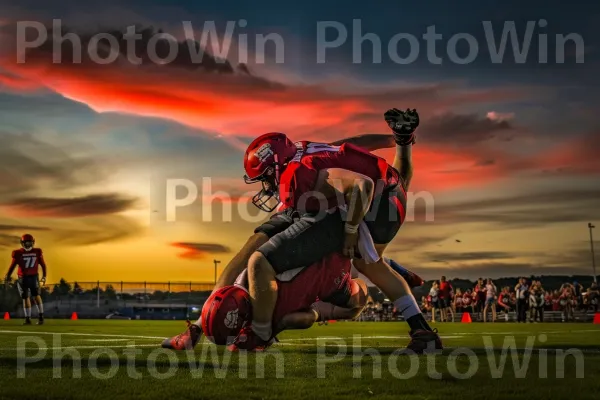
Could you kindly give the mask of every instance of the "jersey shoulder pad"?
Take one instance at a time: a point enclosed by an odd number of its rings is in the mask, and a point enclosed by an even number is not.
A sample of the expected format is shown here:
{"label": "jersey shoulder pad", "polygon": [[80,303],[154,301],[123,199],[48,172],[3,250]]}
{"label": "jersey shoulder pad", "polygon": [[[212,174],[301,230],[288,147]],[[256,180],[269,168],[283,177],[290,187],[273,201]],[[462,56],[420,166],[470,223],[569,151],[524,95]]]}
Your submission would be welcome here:
{"label": "jersey shoulder pad", "polygon": [[17,249],[12,251],[12,257],[14,258],[22,254],[23,253],[23,249]]}

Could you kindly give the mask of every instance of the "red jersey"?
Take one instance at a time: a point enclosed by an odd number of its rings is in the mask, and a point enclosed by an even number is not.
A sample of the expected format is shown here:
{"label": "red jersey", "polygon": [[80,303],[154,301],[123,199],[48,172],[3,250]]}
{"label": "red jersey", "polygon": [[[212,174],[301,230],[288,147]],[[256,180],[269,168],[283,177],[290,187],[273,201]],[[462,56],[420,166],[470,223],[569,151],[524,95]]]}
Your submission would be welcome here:
{"label": "red jersey", "polygon": [[471,295],[467,293],[463,294],[463,301],[464,305],[469,306],[471,304],[472,300],[472,295]]}
{"label": "red jersey", "polygon": [[498,297],[498,303],[501,304],[508,305],[510,300],[510,294],[509,294],[502,292],[501,292]]}
{"label": "red jersey", "polygon": [[43,256],[43,251],[39,248],[34,248],[28,251],[22,248],[12,251],[12,261],[7,275],[9,276],[13,273],[14,268],[18,266],[18,277],[27,276],[38,275],[39,266],[42,267],[43,276],[46,276],[46,265]]}
{"label": "red jersey", "polygon": [[[304,141],[295,143],[298,149],[294,157],[280,176],[279,185],[280,200],[285,208],[289,207],[314,212],[323,211],[318,198],[309,194],[314,190],[319,172],[324,169],[337,168],[348,170],[367,176],[375,182],[377,188],[381,187],[383,181],[383,188],[398,184],[398,173],[383,159],[357,146],[347,143],[337,146],[321,143]],[[328,209],[337,206],[337,199],[331,199],[327,204]]]}
{"label": "red jersey", "polygon": [[[349,291],[351,287],[351,260],[339,254],[332,254],[308,267],[303,268],[299,271],[293,270],[277,275],[278,297],[273,316],[273,327],[277,327],[284,316],[295,312],[308,310],[315,301],[319,300],[327,302],[330,297],[340,291]],[[236,285],[247,288],[247,273],[245,270],[236,281]]]}
{"label": "red jersey", "polygon": [[447,281],[443,282],[440,282],[439,289],[439,298],[444,299],[449,299],[451,296],[452,288],[451,284]]}

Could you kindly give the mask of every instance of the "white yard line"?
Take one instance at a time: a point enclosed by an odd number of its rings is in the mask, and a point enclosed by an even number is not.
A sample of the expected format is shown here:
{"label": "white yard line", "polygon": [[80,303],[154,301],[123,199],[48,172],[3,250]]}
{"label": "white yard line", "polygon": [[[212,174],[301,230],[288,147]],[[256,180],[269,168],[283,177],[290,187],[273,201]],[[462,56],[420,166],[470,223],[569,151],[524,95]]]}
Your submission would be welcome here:
{"label": "white yard line", "polygon": [[[342,337],[326,336],[328,337],[298,338],[284,339],[279,342],[296,342],[307,341],[328,340],[326,339],[333,340],[348,340],[354,338],[351,336]],[[398,339],[408,339],[409,337],[408,335],[402,336],[365,336],[359,335],[359,339],[382,339],[386,340],[387,339],[391,340]],[[462,335],[450,335],[448,336],[440,336],[441,339],[452,339],[465,337]]]}
{"label": "white yard line", "polygon": [[[134,345],[104,346],[69,346],[47,347],[40,347],[35,350],[52,350],[73,349],[77,350],[82,349],[101,349],[105,348],[109,349],[118,348],[124,348],[147,347],[152,347],[159,348],[159,346],[155,344],[149,344],[138,345]],[[0,348],[0,351],[23,351],[25,348]]]}
{"label": "white yard line", "polygon": [[40,335],[57,335],[80,336],[108,337],[120,338],[143,339],[162,340],[167,337],[147,336],[127,335],[107,334],[85,333],[79,333],[69,332],[65,333],[61,332],[56,332],[24,330],[0,330],[0,334],[3,333],[16,333],[21,334]]}

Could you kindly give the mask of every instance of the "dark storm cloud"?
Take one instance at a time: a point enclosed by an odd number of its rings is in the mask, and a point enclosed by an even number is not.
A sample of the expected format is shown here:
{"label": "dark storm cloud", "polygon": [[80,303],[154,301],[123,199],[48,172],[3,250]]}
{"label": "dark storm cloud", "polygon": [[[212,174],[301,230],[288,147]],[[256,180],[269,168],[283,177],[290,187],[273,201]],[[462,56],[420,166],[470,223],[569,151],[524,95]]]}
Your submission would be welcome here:
{"label": "dark storm cloud", "polygon": [[12,225],[0,224],[0,232],[7,231],[49,231],[50,229],[51,228],[40,226],[18,225]]}
{"label": "dark storm cloud", "polygon": [[133,198],[124,196],[116,193],[110,193],[106,194],[97,194],[80,197],[66,198],[52,198],[40,197],[18,198],[7,204],[14,211],[24,216],[63,217],[77,217],[106,214],[111,214],[125,211],[134,207],[137,200]]}
{"label": "dark storm cloud", "polygon": [[[63,26],[60,32],[55,33],[63,38],[68,37],[76,37],[81,45],[75,50],[72,40],[55,41],[53,28],[50,24],[47,28],[47,40],[38,47],[26,49],[24,56],[27,64],[39,65],[56,66],[52,58],[60,54],[60,63],[63,68],[93,69],[103,69],[128,66],[156,67],[177,70],[177,69],[194,70],[201,72],[231,75],[235,74],[245,76],[249,84],[253,84],[259,87],[273,87],[281,89],[286,87],[282,84],[273,82],[261,77],[254,76],[245,64],[234,64],[229,60],[216,57],[193,38],[200,38],[199,34],[180,41],[162,39],[156,40],[166,34],[163,30],[150,26],[145,27],[135,26],[135,31],[129,35],[138,35],[135,40],[129,40],[133,45],[128,44],[127,28],[112,27],[90,31],[84,31]],[[98,59],[108,59],[116,50],[118,53],[118,61],[107,64],[101,64],[90,57],[90,49],[94,49]],[[16,37],[15,24],[10,24],[0,29],[0,33],[4,33],[10,37]],[[93,37],[100,34],[107,35],[115,39],[112,45],[106,40],[95,43]],[[25,32],[32,37],[25,36],[27,40],[35,40],[37,33],[33,28]],[[156,60],[163,60],[168,58],[170,62],[161,64]],[[175,55],[173,59],[169,58],[172,51]],[[80,60],[74,57],[81,55]]]}
{"label": "dark storm cloud", "polygon": [[53,229],[57,242],[70,245],[90,245],[128,239],[136,237],[142,234],[143,228],[131,218],[119,215],[104,215],[100,217],[91,217],[83,218],[75,224],[66,224],[58,221],[56,229]]}
{"label": "dark storm cloud", "polygon": [[506,133],[514,129],[513,125],[507,120],[496,120],[474,114],[460,114],[448,113],[442,115],[436,116],[424,122],[419,130],[419,135],[429,143],[448,143],[464,145],[468,145],[485,141],[496,138],[503,140],[510,140],[511,136]]}
{"label": "dark storm cloud", "polygon": [[468,252],[460,253],[438,252],[427,252],[422,255],[431,259],[447,262],[452,261],[477,261],[484,260],[507,259],[511,259],[516,257],[514,253],[503,252],[483,251],[481,252]]}
{"label": "dark storm cloud", "polygon": [[[75,146],[71,144],[44,142],[31,135],[0,132],[0,203],[4,216],[10,218],[34,218],[51,220],[52,236],[63,242],[71,244],[90,244],[120,239],[139,233],[142,228],[130,218],[114,214],[133,208],[138,200],[116,193],[105,193],[74,197],[49,197],[47,193],[78,191],[83,187],[104,182],[110,175],[110,162],[89,155],[92,149],[82,146]],[[1,223],[0,231],[14,231],[17,238],[23,229],[30,231],[47,230],[45,224],[26,226],[10,223]],[[74,217],[72,221],[66,221],[61,217]],[[14,246],[15,238],[11,237],[11,242]],[[92,218],[97,215],[102,218]]]}
{"label": "dark storm cloud", "polygon": [[447,235],[416,236],[403,235],[399,235],[395,241],[391,243],[387,250],[389,252],[403,251],[416,249],[443,242],[453,236],[451,233]]}
{"label": "dark storm cloud", "polygon": [[[557,188],[556,190],[487,199],[468,201],[450,204],[441,204],[435,207],[434,224],[467,223],[492,223],[507,228],[548,225],[546,224],[573,222],[586,222],[600,216],[600,211],[597,206],[600,202],[600,189],[583,189],[579,190],[564,188]],[[415,220],[424,220],[423,214],[425,210],[421,203],[417,203]]]}
{"label": "dark storm cloud", "polygon": [[0,247],[14,247],[18,246],[20,236],[25,233],[29,233],[39,231],[50,231],[51,229],[47,227],[39,226],[22,225],[0,224]]}
{"label": "dark storm cloud", "polygon": [[81,150],[90,150],[63,145],[44,142],[29,134],[12,134],[0,131],[0,200],[22,196],[44,186],[56,190],[66,189],[100,180],[106,176],[106,166],[99,161],[89,157],[76,155]]}

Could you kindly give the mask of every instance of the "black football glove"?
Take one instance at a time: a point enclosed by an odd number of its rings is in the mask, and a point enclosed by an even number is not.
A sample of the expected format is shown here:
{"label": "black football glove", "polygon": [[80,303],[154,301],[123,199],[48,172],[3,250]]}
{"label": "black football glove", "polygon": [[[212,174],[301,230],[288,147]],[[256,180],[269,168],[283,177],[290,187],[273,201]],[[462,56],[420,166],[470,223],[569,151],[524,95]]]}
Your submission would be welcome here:
{"label": "black football glove", "polygon": [[416,140],[416,136],[414,132],[419,124],[419,116],[416,109],[407,109],[403,111],[394,108],[384,112],[384,118],[389,127],[392,129],[396,143],[401,146],[405,146],[414,144]]}

